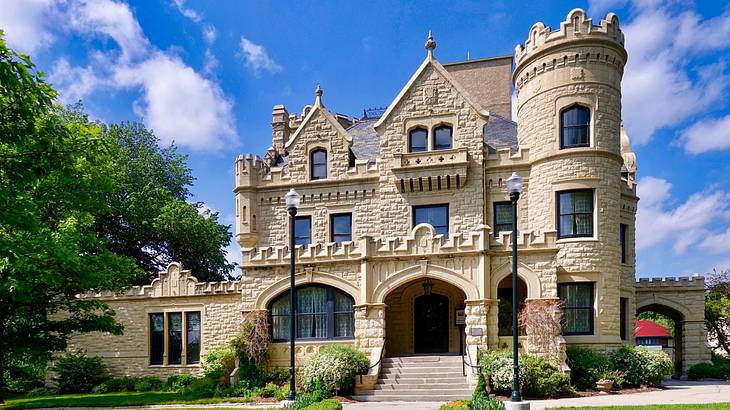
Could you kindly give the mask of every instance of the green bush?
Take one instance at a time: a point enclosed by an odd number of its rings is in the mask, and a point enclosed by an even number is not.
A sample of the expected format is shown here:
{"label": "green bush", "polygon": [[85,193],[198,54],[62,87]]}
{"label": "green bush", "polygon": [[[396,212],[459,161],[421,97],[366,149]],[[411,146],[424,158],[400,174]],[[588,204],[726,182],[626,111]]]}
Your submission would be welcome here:
{"label": "green bush", "polygon": [[49,396],[58,394],[58,391],[54,389],[45,387],[38,387],[28,391],[27,396],[30,397],[38,397]]}
{"label": "green bush", "polygon": [[672,361],[665,352],[638,347],[628,346],[624,346],[611,353],[610,360],[612,368],[623,373],[627,384],[633,386],[647,385],[652,386],[660,386],[663,379],[672,373],[673,367]]}
{"label": "green bush", "polygon": [[481,371],[478,376],[477,383],[474,391],[472,395],[472,402],[483,398],[489,398],[489,394],[488,387],[485,380],[484,375]]}
{"label": "green bush", "polygon": [[703,362],[702,363],[698,363],[690,367],[688,371],[688,378],[691,380],[697,380],[709,378],[722,378],[719,369],[711,363]]}
{"label": "green bush", "polygon": [[596,381],[602,378],[602,375],[610,369],[610,363],[608,357],[595,352],[590,349],[572,346],[567,348],[567,363],[571,370],[570,376],[574,387],[580,390],[596,389]]}
{"label": "green bush", "polygon": [[0,376],[4,379],[6,391],[18,393],[23,393],[44,387],[47,363],[47,358],[45,354],[37,355],[24,352],[6,352],[3,372]]}
{"label": "green bush", "polygon": [[201,368],[202,366],[204,376],[212,380],[219,381],[222,386],[228,386],[228,377],[235,368],[236,351],[230,347],[219,347],[210,350],[202,356]]}
{"label": "green bush", "polygon": [[328,399],[313,403],[302,409],[306,410],[342,410],[342,404],[338,400],[334,399]]}
{"label": "green bush", "polygon": [[189,399],[194,399],[211,398],[215,396],[217,392],[218,382],[206,377],[195,378],[188,386],[182,389],[181,394]]}
{"label": "green bush", "polygon": [[107,369],[100,357],[89,357],[80,351],[74,353],[70,353],[57,359],[54,364],[53,369],[56,375],[54,379],[56,382],[61,393],[86,393],[90,391],[104,380],[107,374]]}
{"label": "green bush", "polygon": [[165,383],[164,390],[171,391],[180,391],[189,385],[195,380],[194,376],[187,374],[170,375]]}
{"label": "green bush", "polygon": [[439,407],[439,410],[470,410],[469,406],[471,402],[467,400],[457,400],[459,401],[455,401],[449,402],[444,404]]}
{"label": "green bush", "polygon": [[109,378],[100,384],[96,386],[93,390],[94,393],[101,393],[124,392],[134,392],[137,379],[132,377],[121,377],[119,378]]}
{"label": "green bush", "polygon": [[162,381],[159,377],[151,376],[143,376],[136,379],[134,387],[134,391],[141,392],[156,391],[161,389],[163,385]]}
{"label": "green bush", "polygon": [[305,390],[309,392],[313,390],[318,379],[321,379],[328,390],[333,393],[347,391],[353,386],[354,376],[367,368],[369,364],[369,361],[365,354],[353,347],[348,345],[331,345],[325,347],[319,352],[312,356],[310,360],[303,366],[303,382]]}
{"label": "green bush", "polygon": [[486,397],[482,397],[478,399],[472,400],[469,404],[469,410],[504,410],[505,406],[503,402],[499,400],[493,399]]}
{"label": "green bush", "polygon": [[[570,384],[570,377],[542,358],[523,354],[520,358],[520,388],[523,395],[536,398],[549,397],[559,397],[573,394],[573,390]],[[493,392],[506,395],[511,395],[513,376],[513,367],[512,352],[505,350],[487,350],[480,353],[479,362],[485,375],[489,380]]]}
{"label": "green bush", "polygon": [[256,388],[251,390],[247,396],[252,397],[271,398],[275,398],[278,400],[283,400],[288,396],[289,388],[288,386],[280,386],[273,383],[269,383],[263,387]]}

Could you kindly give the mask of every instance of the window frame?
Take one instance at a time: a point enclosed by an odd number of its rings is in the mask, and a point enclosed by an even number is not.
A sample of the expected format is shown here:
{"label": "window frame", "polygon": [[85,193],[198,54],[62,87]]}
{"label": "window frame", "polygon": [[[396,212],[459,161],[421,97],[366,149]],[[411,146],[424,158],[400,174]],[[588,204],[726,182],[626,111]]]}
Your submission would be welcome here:
{"label": "window frame", "polygon": [[[408,144],[408,153],[416,153],[425,152],[429,151],[429,132],[428,128],[422,126],[418,126],[413,128],[408,131],[407,140]],[[413,150],[413,133],[417,131],[421,131],[425,132],[425,136],[424,145],[422,150]]]}
{"label": "window frame", "polygon": [[[595,282],[584,281],[586,282],[570,282],[558,283],[558,298],[564,302],[563,310],[563,323],[561,327],[561,332],[563,336],[591,335],[595,335],[595,302],[596,298],[595,291],[596,291]],[[589,331],[582,331],[566,332],[565,327],[565,310],[581,310],[588,311],[589,319]],[[564,297],[564,288],[568,286],[590,286],[590,303],[586,306],[568,306],[567,301]]]}
{"label": "window frame", "polygon": [[[328,175],[328,154],[326,149],[321,147],[313,149],[310,153],[309,157],[310,163],[310,181],[327,179]],[[324,162],[322,163],[315,162],[315,155],[323,152],[324,156]],[[315,176],[315,173],[318,167],[323,167],[324,171],[324,176]]]}
{"label": "window frame", "polygon": [[[296,228],[297,221],[302,220],[307,220],[309,227],[309,232],[308,241],[306,244],[297,242],[299,239],[304,237],[299,236],[300,230],[295,228],[294,246],[300,245],[304,247],[312,244],[312,219],[311,215],[298,215],[293,218],[293,222],[290,217],[290,223],[294,223]],[[290,240],[291,242],[291,237]]]}
{"label": "window frame", "polygon": [[[595,206],[596,202],[595,197],[595,188],[581,188],[579,189],[573,189],[557,191],[555,196],[556,200],[556,221],[557,239],[586,238],[595,238]],[[565,215],[572,215],[573,228],[576,228],[575,224],[576,222],[575,215],[589,215],[583,212],[561,213],[561,195],[571,194],[579,192],[590,192],[591,203],[590,208],[589,228],[590,232],[583,234],[573,233],[575,234],[563,234],[561,227],[561,217]],[[575,232],[577,229],[573,229]]]}
{"label": "window frame", "polygon": [[[434,230],[437,235],[440,234],[444,235],[444,239],[448,239],[449,235],[450,225],[450,208],[448,203],[437,204],[415,205],[412,206],[412,229],[416,227],[420,223],[425,223],[431,226]],[[445,208],[446,218],[445,233],[438,233],[438,227],[428,222],[416,222],[416,211],[419,209],[426,209],[441,208]],[[441,225],[438,226],[441,227]]]}
{"label": "window frame", "polygon": [[[147,344],[148,366],[153,367],[175,367],[200,366],[200,353],[202,350],[202,333],[203,321],[202,310],[171,310],[162,309],[147,312],[148,324]],[[171,322],[170,317],[173,315],[180,315],[181,321],[180,340],[181,348],[179,362],[170,362],[173,341],[171,335]],[[192,360],[188,358],[188,351],[190,347],[190,331],[188,328],[188,317],[192,314],[198,314],[199,328],[197,329],[198,341],[199,346],[196,360]],[[153,316],[161,316],[163,321],[163,332],[153,332]],[[162,348],[160,361],[153,361],[153,346],[156,342],[161,343]],[[153,340],[155,333],[161,333],[162,339],[157,341]]]}
{"label": "window frame", "polygon": [[[433,142],[432,143],[432,150],[435,151],[448,150],[453,148],[453,127],[448,124],[440,124],[433,128],[432,133],[433,137],[432,138]],[[437,132],[441,129],[448,129],[450,132],[449,139],[449,143],[448,147],[438,147],[437,142]]]}
{"label": "window frame", "polygon": [[[559,113],[559,121],[560,127],[559,129],[560,149],[567,149],[585,147],[590,147],[591,141],[591,127],[592,111],[590,107],[576,103],[563,108]],[[586,128],[586,142],[584,143],[567,145],[565,143],[565,128]],[[581,109],[587,111],[588,115],[587,121],[585,124],[567,125],[564,124],[564,114],[573,109]]]}
{"label": "window frame", "polygon": [[[497,201],[493,203],[493,207],[492,212],[493,210],[494,234],[496,238],[501,232],[513,232],[512,221],[512,216],[513,210],[511,201]],[[506,224],[498,224],[497,217],[498,214],[496,209],[500,206],[508,206],[510,210],[510,219],[509,223],[510,229],[506,231],[498,229],[498,226],[503,225],[508,225]]]}
{"label": "window frame", "polygon": [[619,238],[621,250],[621,264],[627,264],[628,258],[627,239],[628,225],[620,222],[619,231]]}
{"label": "window frame", "polygon": [[[355,300],[351,295],[344,291],[329,285],[317,283],[302,285],[296,287],[297,292],[303,289],[310,288],[321,288],[325,290],[327,299],[326,304],[326,320],[325,324],[326,330],[326,337],[299,337],[299,317],[322,315],[324,313],[316,312],[303,313],[295,312],[297,323],[295,327],[297,334],[295,340],[300,341],[342,340],[353,340],[355,336],[354,333],[354,310]],[[269,320],[270,336],[273,343],[289,342],[289,338],[274,338],[274,317],[280,317],[290,318],[290,310],[286,313],[276,315],[272,314],[272,306],[281,300],[288,300],[290,295],[288,290],[274,298],[267,304],[268,320]],[[345,336],[335,336],[336,333],[335,322],[336,315],[341,315],[346,313],[350,313],[350,329],[351,335]],[[345,296],[351,303],[351,310],[345,311],[335,311],[335,293]],[[291,302],[289,303],[289,309],[291,309]],[[311,323],[317,323],[313,319]]]}
{"label": "window frame", "polygon": [[[346,212],[344,213],[336,213],[330,214],[330,241],[336,243],[340,244],[347,241],[352,241],[353,227],[353,220],[351,212]],[[339,233],[335,233],[335,218],[348,217],[349,219],[349,233],[346,235],[349,235],[349,239],[345,240],[336,240],[336,236],[341,236],[346,234]]]}
{"label": "window frame", "polygon": [[627,324],[628,320],[628,298],[624,297],[620,297],[620,337],[622,341],[628,340],[628,331],[627,333],[628,328]]}

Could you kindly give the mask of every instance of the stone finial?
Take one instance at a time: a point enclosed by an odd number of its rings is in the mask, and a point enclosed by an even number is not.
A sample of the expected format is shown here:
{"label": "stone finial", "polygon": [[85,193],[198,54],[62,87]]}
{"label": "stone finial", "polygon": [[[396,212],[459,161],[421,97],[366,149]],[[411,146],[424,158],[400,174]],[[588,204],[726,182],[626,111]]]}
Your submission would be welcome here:
{"label": "stone finial", "polygon": [[320,85],[318,83],[315,93],[316,96],[315,105],[322,105],[321,102],[321,98],[323,94],[323,91]]}
{"label": "stone finial", "polygon": [[431,30],[429,30],[428,37],[426,42],[424,46],[427,49],[428,53],[428,57],[431,58],[433,57],[433,51],[436,47],[436,43],[434,39],[433,38]]}

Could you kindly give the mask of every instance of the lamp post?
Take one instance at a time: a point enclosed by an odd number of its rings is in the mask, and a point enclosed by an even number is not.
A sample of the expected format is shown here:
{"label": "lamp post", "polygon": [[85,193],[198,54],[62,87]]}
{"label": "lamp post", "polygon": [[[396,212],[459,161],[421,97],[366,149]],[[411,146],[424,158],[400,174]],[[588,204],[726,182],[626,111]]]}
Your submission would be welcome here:
{"label": "lamp post", "polygon": [[512,402],[521,402],[519,379],[518,338],[518,330],[517,307],[518,302],[517,283],[517,205],[522,189],[523,178],[514,171],[506,182],[508,191],[512,205],[512,322],[513,344],[513,389],[511,399]]}
{"label": "lamp post", "polygon": [[295,218],[300,202],[300,196],[292,187],[285,196],[285,201],[288,213],[290,217],[290,310],[290,332],[289,336],[290,340],[290,390],[288,400],[292,401],[296,398],[295,385],[295,344],[296,326],[295,319],[296,301],[295,278]]}

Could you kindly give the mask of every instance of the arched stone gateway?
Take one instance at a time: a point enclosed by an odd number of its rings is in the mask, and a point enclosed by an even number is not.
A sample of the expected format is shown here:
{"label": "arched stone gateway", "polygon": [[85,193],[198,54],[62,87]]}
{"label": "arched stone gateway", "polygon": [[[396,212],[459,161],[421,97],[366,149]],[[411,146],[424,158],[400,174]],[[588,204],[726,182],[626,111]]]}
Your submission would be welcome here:
{"label": "arched stone gateway", "polygon": [[707,346],[707,335],[704,318],[705,289],[703,277],[683,278],[669,278],[641,279],[636,284],[636,306],[637,314],[642,312],[651,311],[659,313],[669,317],[675,321],[674,349],[673,353],[675,365],[675,377],[679,377],[685,374],[690,367],[697,363],[709,361],[711,356],[710,351]]}

